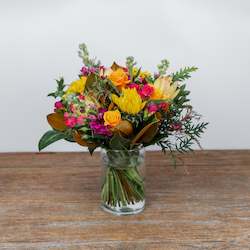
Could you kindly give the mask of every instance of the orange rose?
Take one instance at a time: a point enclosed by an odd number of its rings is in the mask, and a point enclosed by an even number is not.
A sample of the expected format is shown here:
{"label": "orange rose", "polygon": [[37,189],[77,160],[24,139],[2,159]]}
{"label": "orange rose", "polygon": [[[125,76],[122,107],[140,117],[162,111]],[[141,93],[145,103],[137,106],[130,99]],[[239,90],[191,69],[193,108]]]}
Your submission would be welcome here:
{"label": "orange rose", "polygon": [[112,81],[113,84],[117,87],[121,88],[126,87],[124,86],[130,82],[130,81],[127,74],[123,69],[119,68],[115,70],[113,72],[113,69],[109,75],[108,74],[108,79]]}
{"label": "orange rose", "polygon": [[119,110],[116,110],[112,111],[107,111],[105,112],[103,117],[105,122],[104,124],[113,127],[117,126],[121,121],[121,112],[120,114]]}

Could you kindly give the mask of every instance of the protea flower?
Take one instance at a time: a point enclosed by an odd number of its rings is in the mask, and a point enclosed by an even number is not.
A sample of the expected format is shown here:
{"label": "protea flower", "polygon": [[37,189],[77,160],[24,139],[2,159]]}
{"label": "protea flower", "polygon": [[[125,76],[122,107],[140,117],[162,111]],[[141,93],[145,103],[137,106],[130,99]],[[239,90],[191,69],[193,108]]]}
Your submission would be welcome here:
{"label": "protea flower", "polygon": [[155,100],[156,99],[167,99],[171,100],[175,98],[178,94],[179,92],[178,85],[176,82],[172,83],[172,77],[168,76],[160,76],[160,77],[156,79],[156,80],[152,86],[154,87],[154,91],[151,97],[151,99]]}

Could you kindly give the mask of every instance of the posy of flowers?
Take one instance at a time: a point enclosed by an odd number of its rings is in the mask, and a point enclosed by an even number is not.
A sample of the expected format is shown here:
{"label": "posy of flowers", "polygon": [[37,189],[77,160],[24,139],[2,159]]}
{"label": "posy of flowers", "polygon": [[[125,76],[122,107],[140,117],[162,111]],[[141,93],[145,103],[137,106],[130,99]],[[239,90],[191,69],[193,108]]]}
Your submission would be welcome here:
{"label": "posy of flowers", "polygon": [[115,63],[110,67],[103,66],[100,61],[90,58],[86,45],[81,43],[79,52],[84,64],[80,71],[78,79],[66,86],[63,78],[58,79],[56,91],[47,95],[55,98],[54,112],[48,115],[47,119],[52,129],[45,133],[39,141],[39,151],[56,141],[63,139],[87,147],[91,154],[96,148],[101,147],[106,149],[127,150],[141,146],[145,147],[155,144],[159,145],[164,153],[167,149],[173,154],[178,151],[185,152],[192,149],[193,142],[197,142],[208,123],[200,122],[200,115],[193,111],[188,98],[189,92],[183,82],[190,77],[190,73],[198,69],[194,67],[186,67],[174,73],[167,73],[169,62],[163,59],[157,67],[158,71],[153,74],[138,67],[133,57],[127,57],[125,65],[121,66]]}

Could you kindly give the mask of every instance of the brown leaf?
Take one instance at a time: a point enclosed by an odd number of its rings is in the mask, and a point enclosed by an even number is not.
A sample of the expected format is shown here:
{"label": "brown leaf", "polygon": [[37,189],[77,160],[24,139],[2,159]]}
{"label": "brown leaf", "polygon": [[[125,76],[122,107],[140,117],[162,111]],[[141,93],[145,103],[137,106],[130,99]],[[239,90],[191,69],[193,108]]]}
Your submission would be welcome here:
{"label": "brown leaf", "polygon": [[160,112],[156,112],[155,115],[158,120],[162,120],[162,116]]}
{"label": "brown leaf", "polygon": [[108,109],[109,111],[113,109],[114,107],[115,106],[113,102],[111,102],[108,107]]}
{"label": "brown leaf", "polygon": [[133,132],[133,128],[132,124],[129,121],[123,120],[114,128],[114,131],[118,131],[127,136],[131,135]]}
{"label": "brown leaf", "polygon": [[159,124],[159,120],[157,120],[147,125],[136,135],[134,139],[133,139],[131,144],[133,145],[137,143],[149,143],[154,137],[158,131]]}
{"label": "brown leaf", "polygon": [[47,120],[51,127],[56,130],[59,131],[63,132],[64,131],[68,128],[67,127],[64,122],[64,119],[63,114],[57,113],[52,113],[48,115],[47,116]]}
{"label": "brown leaf", "polygon": [[73,137],[76,142],[77,143],[82,146],[89,147],[89,146],[93,146],[95,144],[91,143],[86,142],[88,141],[83,140],[80,133],[76,131],[73,133]]}
{"label": "brown leaf", "polygon": [[114,71],[120,68],[123,69],[125,68],[119,65],[115,62],[114,61],[111,67],[112,70]]}

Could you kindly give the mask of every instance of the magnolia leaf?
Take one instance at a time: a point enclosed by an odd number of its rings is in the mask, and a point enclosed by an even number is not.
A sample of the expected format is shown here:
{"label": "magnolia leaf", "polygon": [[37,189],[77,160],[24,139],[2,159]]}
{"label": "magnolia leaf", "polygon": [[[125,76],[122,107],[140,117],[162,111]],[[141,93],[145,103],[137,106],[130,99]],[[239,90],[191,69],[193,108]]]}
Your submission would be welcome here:
{"label": "magnolia leaf", "polygon": [[129,148],[130,142],[131,141],[125,138],[119,133],[115,133],[111,139],[109,144],[111,149],[114,150],[123,150]]}
{"label": "magnolia leaf", "polygon": [[76,143],[77,143],[82,146],[87,147],[88,147],[92,144],[87,142],[88,141],[83,140],[80,133],[76,131],[75,131],[73,135],[73,137]]}
{"label": "magnolia leaf", "polygon": [[154,121],[145,126],[134,138],[132,141],[132,146],[137,143],[148,143],[153,139],[156,134],[158,130],[159,122],[159,120],[155,120],[157,121]]}
{"label": "magnolia leaf", "polygon": [[64,131],[68,128],[67,127],[65,124],[63,114],[57,113],[52,113],[47,116],[47,120],[51,127],[56,130],[59,131],[63,132]]}
{"label": "magnolia leaf", "polygon": [[114,71],[120,68],[120,69],[124,69],[125,68],[119,65],[115,62],[114,61],[111,67],[112,70]]}
{"label": "magnolia leaf", "polygon": [[158,120],[162,120],[162,114],[160,112],[156,112],[155,115]]}
{"label": "magnolia leaf", "polygon": [[113,102],[111,102],[108,107],[108,109],[109,111],[113,109],[115,105]]}
{"label": "magnolia leaf", "polygon": [[128,121],[126,120],[122,120],[115,128],[114,126],[114,131],[118,131],[122,133],[123,135],[128,136],[132,134],[133,132],[133,128],[132,124]]}
{"label": "magnolia leaf", "polygon": [[85,85],[85,90],[89,90],[90,89],[94,87],[92,86],[95,81],[96,81],[96,77],[95,74],[92,73],[87,77]]}
{"label": "magnolia leaf", "polygon": [[67,136],[63,133],[58,131],[52,130],[47,132],[41,137],[41,138],[38,145],[39,151],[40,151],[49,145],[57,141],[65,138]]}

